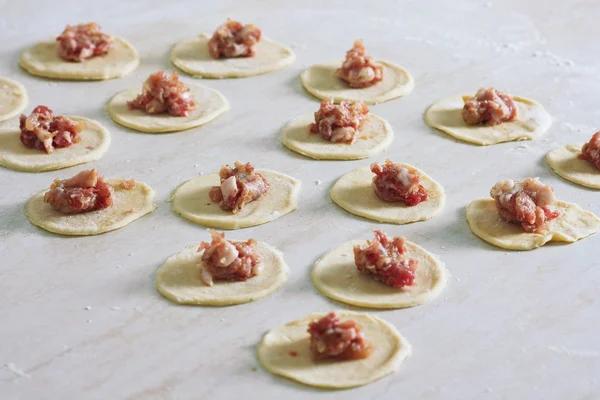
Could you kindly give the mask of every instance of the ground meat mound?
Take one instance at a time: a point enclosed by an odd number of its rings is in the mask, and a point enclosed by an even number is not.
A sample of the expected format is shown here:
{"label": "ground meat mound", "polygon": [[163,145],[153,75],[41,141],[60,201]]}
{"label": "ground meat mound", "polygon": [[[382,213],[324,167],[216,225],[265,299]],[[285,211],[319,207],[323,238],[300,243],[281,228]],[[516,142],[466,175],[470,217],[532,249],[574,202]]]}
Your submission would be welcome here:
{"label": "ground meat mound", "polygon": [[372,186],[376,194],[381,200],[389,202],[403,202],[408,206],[415,206],[429,198],[429,195],[425,188],[420,184],[420,178],[416,170],[402,165],[393,163],[390,160],[386,160],[385,165],[380,165],[374,162],[371,166],[371,171],[376,175],[373,179]]}
{"label": "ground meat mound", "polygon": [[516,119],[518,115],[517,108],[511,96],[503,92],[497,91],[493,88],[482,88],[477,92],[476,96],[465,102],[462,112],[462,116],[465,122],[470,125],[475,125],[482,124],[490,126],[494,126],[506,122],[512,121]]}
{"label": "ground meat mound", "polygon": [[72,26],[68,25],[59,37],[57,37],[57,51],[60,58],[66,61],[77,62],[81,62],[92,57],[101,56],[107,53],[114,45],[114,39],[110,36],[101,32],[100,26],[95,23],[89,23]]}
{"label": "ground meat mound", "polygon": [[582,151],[579,157],[581,159],[588,161],[593,164],[596,168],[600,170],[600,131],[595,133],[592,137],[589,142],[583,145]]}
{"label": "ground meat mound", "polygon": [[508,222],[520,225],[525,232],[543,233],[547,231],[547,223],[560,215],[557,211],[551,211],[548,207],[552,205],[555,201],[554,191],[549,185],[545,185],[540,182],[538,178],[528,178],[523,181],[514,181],[509,179],[498,182],[491,190],[490,195],[495,201],[498,212],[502,219]]}
{"label": "ground meat mound", "polygon": [[310,129],[312,133],[318,133],[326,140],[333,142],[353,143],[356,139],[357,134],[361,124],[366,118],[369,112],[369,108],[362,102],[351,103],[343,100],[339,105],[335,105],[332,99],[327,99],[322,101],[319,110],[314,114],[315,118],[315,123],[311,124]]}
{"label": "ground meat mound", "polygon": [[383,66],[375,61],[372,57],[367,55],[362,39],[355,41],[352,48],[346,54],[346,58],[341,67],[336,72],[336,76],[344,80],[352,88],[363,88],[375,85],[383,79]]}
{"label": "ground meat mound", "polygon": [[215,186],[210,190],[209,195],[211,201],[218,202],[223,210],[230,211],[237,213],[248,203],[256,200],[270,189],[270,185],[264,176],[259,173],[255,172],[254,167],[251,163],[243,163],[236,161],[233,169],[228,165],[224,165],[219,172],[220,178],[220,186]]}
{"label": "ground meat mound", "polygon": [[341,321],[339,317],[336,313],[332,312],[322,318],[309,324],[308,332],[310,335],[310,346],[312,354],[314,360],[334,360],[338,361],[349,360],[363,359],[369,356],[373,349],[373,345],[369,342],[366,339],[361,326],[356,322],[352,320]]}
{"label": "ground meat mound", "polygon": [[81,140],[80,134],[85,127],[84,123],[74,121],[67,117],[61,116],[55,116],[52,110],[45,106],[40,105],[35,108],[29,116],[20,115],[20,140],[26,147],[38,149],[50,154],[57,148],[61,148],[68,147]]}
{"label": "ground meat mound", "polygon": [[210,55],[216,59],[225,58],[248,57],[252,57],[256,54],[255,45],[260,41],[262,33],[259,28],[251,24],[243,25],[239,22],[228,19],[225,23],[217,28],[210,40],[208,44]]}
{"label": "ground meat mound", "polygon": [[83,171],[69,179],[63,180],[56,179],[51,186],[49,191],[44,195],[44,201],[61,213],[72,214],[83,213],[107,208],[112,205],[114,196],[113,189],[109,183],[103,177],[99,175],[96,169]]}
{"label": "ground meat mound", "polygon": [[193,97],[189,89],[179,79],[178,73],[174,72],[170,75],[161,70],[150,75],[148,79],[144,82],[142,92],[132,101],[127,102],[129,109],[140,109],[149,114],[156,114],[167,113],[172,116],[183,117],[188,116],[191,110],[195,109],[196,105]]}

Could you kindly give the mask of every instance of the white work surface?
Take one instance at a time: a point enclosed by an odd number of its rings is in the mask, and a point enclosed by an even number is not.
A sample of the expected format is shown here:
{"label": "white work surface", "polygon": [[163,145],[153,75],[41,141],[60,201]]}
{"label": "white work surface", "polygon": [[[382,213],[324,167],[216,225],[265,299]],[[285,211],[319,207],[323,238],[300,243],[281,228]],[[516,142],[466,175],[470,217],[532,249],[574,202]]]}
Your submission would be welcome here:
{"label": "white work surface", "polygon": [[[572,185],[553,174],[543,160],[548,151],[562,144],[585,141],[600,127],[599,2],[589,1],[372,1],[314,1],[310,2],[250,1],[4,1],[0,1],[0,74],[25,84],[30,98],[27,113],[41,103],[61,114],[80,115],[101,121],[112,133],[112,146],[100,161],[59,171],[36,174],[0,170],[0,399],[297,399],[310,398],[387,399],[597,399],[600,394],[600,260],[598,256],[600,234],[570,245],[549,245],[531,252],[508,252],[488,245],[469,232],[464,211],[469,201],[485,196],[498,179],[538,176],[554,187],[558,198],[600,213],[599,192]],[[342,392],[315,390],[269,374],[258,365],[255,350],[266,330],[313,312],[347,308],[320,295],[309,281],[312,265],[327,250],[349,239],[368,239],[375,228],[406,237],[440,256],[453,276],[439,299],[415,308],[374,313],[394,324],[413,346],[413,354],[395,374],[370,385]],[[255,238],[280,248],[292,272],[280,291],[255,303],[223,308],[179,306],[166,300],[155,289],[155,272],[170,255],[210,237],[205,230],[174,215],[166,201],[177,184],[236,160],[248,161],[295,176],[303,181],[298,210],[266,225],[227,233],[233,239]],[[106,101],[119,90],[137,85],[158,68],[172,69],[168,56],[172,45],[201,32],[211,32],[229,16],[259,26],[266,36],[293,47],[298,61],[283,70],[253,78],[201,81],[226,95],[232,110],[206,126],[175,134],[142,134],[113,124],[105,110]],[[354,39],[363,37],[372,56],[396,62],[410,70],[417,81],[413,94],[370,108],[392,124],[396,137],[388,152],[360,162],[314,161],[286,150],[280,143],[280,129],[293,117],[316,111],[320,103],[302,90],[299,74],[311,64],[343,57]],[[108,177],[133,178],[146,182],[156,190],[156,211],[122,229],[95,237],[61,237],[31,226],[22,210],[28,198],[58,177],[65,178],[92,166]],[[379,224],[352,216],[331,203],[328,190],[343,173],[386,157],[418,166],[444,185],[448,201],[442,214],[430,221],[401,226]],[[448,96],[476,91],[480,86],[491,86],[540,101],[555,119],[550,130],[541,140],[480,147],[458,142],[424,124],[423,113],[431,103]],[[127,38],[139,51],[142,65],[126,78],[100,82],[62,82],[36,78],[19,69],[17,60],[23,47],[61,32],[66,24],[97,21],[106,32]],[[195,81],[182,73],[184,82]]]}

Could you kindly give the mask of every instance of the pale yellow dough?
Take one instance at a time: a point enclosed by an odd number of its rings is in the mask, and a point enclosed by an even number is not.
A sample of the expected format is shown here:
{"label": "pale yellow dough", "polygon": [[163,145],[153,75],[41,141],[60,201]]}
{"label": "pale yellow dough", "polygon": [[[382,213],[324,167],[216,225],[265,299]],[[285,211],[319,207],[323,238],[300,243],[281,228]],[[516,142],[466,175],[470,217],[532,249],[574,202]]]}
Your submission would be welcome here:
{"label": "pale yellow dough", "polygon": [[584,143],[577,143],[575,144],[568,144],[553,150],[547,154],[546,160],[549,166],[553,169],[555,173],[567,180],[586,187],[594,189],[600,189],[600,171],[593,164],[588,161],[577,158],[581,153]]}
{"label": "pale yellow dough", "polygon": [[174,65],[185,72],[195,77],[214,78],[237,78],[248,77],[263,74],[277,70],[291,64],[295,61],[295,54],[288,48],[278,43],[263,37],[255,47],[257,53],[252,57],[247,57],[220,59],[213,59],[208,50],[208,45],[211,35],[203,33],[198,36],[181,42],[175,45],[171,54],[171,60]]}
{"label": "pale yellow dough", "polygon": [[518,109],[518,118],[514,121],[502,123],[494,126],[478,125],[467,125],[463,119],[461,112],[464,105],[463,96],[454,96],[437,102],[428,108],[425,115],[425,121],[429,126],[438,129],[459,140],[479,145],[491,145],[511,141],[534,139],[539,137],[547,131],[552,123],[552,119],[543,106],[536,101],[521,97],[512,97]]}
{"label": "pale yellow dough", "polygon": [[490,244],[508,250],[530,250],[540,247],[550,241],[565,242],[571,243],[591,235],[600,230],[600,219],[592,213],[583,209],[575,204],[558,201],[550,209],[560,211],[560,216],[549,222],[547,234],[533,233],[524,232],[520,226],[502,220],[497,211],[494,200],[490,198],[485,198],[474,201],[468,205],[466,212],[467,220],[473,233]]}
{"label": "pale yellow dough", "polygon": [[410,207],[401,202],[386,202],[377,197],[372,187],[372,180],[375,175],[371,171],[369,166],[361,167],[342,176],[333,186],[330,193],[333,201],[348,212],[366,218],[380,222],[403,224],[431,219],[441,212],[445,203],[445,195],[443,187],[432,178],[416,168],[407,164],[401,164],[417,171],[421,181],[421,185],[429,192],[429,199],[414,206]]}
{"label": "pale yellow dough", "polygon": [[31,198],[25,206],[25,214],[31,223],[51,232],[66,235],[73,235],[80,236],[95,235],[111,231],[125,226],[137,219],[153,211],[155,207],[153,199],[156,192],[143,182],[137,182],[134,188],[127,190],[120,187],[121,179],[110,179],[109,183],[114,187],[114,199],[111,207],[105,209],[79,214],[70,215],[61,213],[52,208],[49,204],[44,202],[44,195],[47,189],[40,192]]}
{"label": "pale yellow dough", "polygon": [[17,122],[0,127],[0,166],[24,172],[40,172],[60,169],[100,159],[107,151],[111,142],[111,137],[108,130],[96,121],[76,116],[68,116],[73,120],[84,123],[86,128],[80,133],[81,141],[65,148],[56,148],[54,152],[48,154],[38,149],[33,149],[25,147],[20,140],[20,130]]}
{"label": "pale yellow dough", "polygon": [[[330,389],[344,389],[369,384],[395,372],[403,361],[411,354],[411,347],[407,340],[400,335],[394,326],[374,315],[349,311],[338,311],[341,320],[351,319],[357,322],[362,326],[365,336],[374,346],[373,352],[366,359],[335,362],[317,362],[313,361],[309,346],[310,338],[307,332],[309,323],[323,317],[324,313],[311,314],[303,318],[272,329],[266,333],[257,349],[258,358],[262,366],[269,372],[298,382],[309,386]],[[292,356],[289,352],[296,352],[297,356]]]}
{"label": "pale yellow dough", "polygon": [[379,116],[369,114],[359,130],[356,141],[352,144],[342,143],[334,143],[323,139],[321,135],[310,131],[310,126],[314,121],[314,114],[299,117],[291,121],[282,131],[282,144],[291,150],[314,159],[343,160],[350,160],[368,158],[386,149],[393,140],[393,131],[389,123]]}
{"label": "pale yellow dough", "polygon": [[4,121],[19,115],[26,107],[28,100],[26,89],[19,83],[8,78],[0,77],[0,122]]}
{"label": "pale yellow dough", "polygon": [[406,256],[419,261],[415,276],[414,286],[402,288],[393,288],[382,283],[365,274],[360,273],[354,262],[353,247],[366,245],[366,241],[356,240],[344,243],[325,254],[314,266],[312,274],[312,280],[316,288],[324,295],[338,301],[351,305],[379,309],[388,309],[412,307],[422,304],[437,297],[446,286],[448,279],[448,273],[441,261],[418,245],[410,242],[406,242],[407,251]]}
{"label": "pale yellow dough", "polygon": [[142,91],[142,87],[131,88],[120,92],[111,99],[107,107],[109,115],[115,122],[132,129],[149,133],[164,133],[181,131],[200,126],[209,122],[229,110],[229,104],[225,97],[218,91],[196,84],[186,84],[195,99],[196,107],[185,117],[172,116],[167,113],[159,114],[150,114],[138,109],[133,110],[128,108],[127,101],[133,100]]}
{"label": "pale yellow dough", "polygon": [[333,98],[334,102],[338,103],[345,100],[350,101],[359,101],[368,104],[375,104],[384,102],[399,97],[407,95],[414,89],[414,81],[412,76],[408,71],[401,67],[389,62],[381,60],[376,61],[383,65],[383,80],[374,85],[366,88],[350,88],[346,82],[335,76],[336,70],[341,66],[343,61],[335,61],[311,66],[301,74],[301,80],[305,89],[314,96],[320,99]]}
{"label": "pale yellow dough", "polygon": [[140,62],[138,54],[134,47],[124,39],[114,36],[114,46],[106,55],[94,57],[82,62],[70,62],[57,57],[57,41],[51,40],[40,42],[25,50],[21,54],[19,62],[21,67],[31,74],[49,78],[72,80],[105,80],[124,76],[136,69]]}
{"label": "pale yellow dough", "polygon": [[219,306],[226,306],[246,303],[260,299],[278,290],[287,279],[289,268],[283,260],[283,256],[279,251],[265,243],[259,241],[256,246],[256,250],[263,260],[263,268],[259,274],[245,281],[215,281],[212,287],[205,285],[201,279],[200,267],[202,252],[197,252],[199,244],[188,246],[181,252],[169,258],[157,272],[156,281],[156,286],[159,292],[168,299],[176,303],[183,304]]}
{"label": "pale yellow dough", "polygon": [[241,211],[235,214],[230,211],[225,211],[220,208],[218,203],[213,203],[209,197],[209,192],[212,187],[220,185],[219,173],[213,173],[196,177],[180,185],[174,192],[172,198],[172,208],[174,212],[188,220],[201,225],[221,229],[237,229],[264,224],[292,212],[297,206],[301,182],[294,178],[275,171],[256,169],[266,178],[270,185],[269,191],[256,200],[244,205]]}

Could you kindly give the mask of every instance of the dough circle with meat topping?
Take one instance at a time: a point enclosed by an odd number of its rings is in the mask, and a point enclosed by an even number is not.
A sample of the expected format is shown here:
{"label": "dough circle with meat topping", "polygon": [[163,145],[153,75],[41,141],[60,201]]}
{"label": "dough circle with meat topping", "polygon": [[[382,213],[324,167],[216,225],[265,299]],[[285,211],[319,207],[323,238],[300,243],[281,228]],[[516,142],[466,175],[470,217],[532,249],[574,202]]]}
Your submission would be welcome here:
{"label": "dough circle with meat topping", "polygon": [[122,179],[110,179],[109,183],[113,186],[114,192],[113,205],[104,209],[78,214],[64,214],[57,211],[44,201],[44,195],[47,189],[40,192],[31,198],[25,206],[25,214],[31,223],[50,232],[66,235],[83,236],[100,234],[121,228],[156,209],[153,201],[155,193],[146,183],[136,181],[135,187],[128,190],[121,187]]}
{"label": "dough circle with meat topping", "polygon": [[134,99],[142,91],[142,87],[131,88],[120,92],[111,99],[107,106],[110,117],[117,123],[138,131],[150,133],[164,133],[181,131],[200,126],[209,122],[229,110],[230,106],[227,100],[220,92],[201,85],[185,83],[193,96],[196,104],[195,108],[191,110],[188,116],[172,116],[167,113],[157,114],[150,114],[138,109],[131,110],[126,102]]}
{"label": "dough circle with meat topping", "polygon": [[546,159],[548,164],[554,172],[565,179],[585,187],[596,189],[600,189],[600,171],[593,164],[588,161],[578,158],[581,152],[584,143],[568,144],[553,150],[548,153]]}
{"label": "dough circle with meat topping", "polygon": [[238,78],[254,76],[274,71],[291,64],[295,61],[295,54],[288,48],[283,45],[263,37],[255,46],[256,54],[252,57],[245,57],[216,59],[211,56],[208,49],[208,45],[211,35],[204,33],[196,37],[181,42],[175,45],[171,54],[171,61],[178,68],[194,77],[215,78]]}
{"label": "dough circle with meat topping", "polygon": [[333,201],[348,212],[374,221],[400,224],[404,224],[431,219],[439,214],[445,205],[445,195],[443,187],[432,178],[420,170],[407,164],[399,163],[406,167],[415,169],[420,177],[421,184],[429,194],[429,198],[415,206],[408,206],[401,202],[387,202],[380,199],[375,193],[372,187],[372,182],[374,175],[371,171],[369,166],[361,167],[342,176],[332,187],[330,194]]}
{"label": "dough circle with meat topping", "polygon": [[20,130],[17,122],[0,127],[0,165],[14,170],[26,172],[40,172],[60,169],[97,160],[105,154],[111,144],[111,137],[108,130],[96,121],[76,116],[67,116],[72,120],[86,124],[80,135],[81,141],[64,148],[56,148],[54,152],[48,154],[40,150],[25,147],[20,140]]}
{"label": "dough circle with meat topping", "polygon": [[502,123],[494,126],[480,125],[469,125],[464,121],[461,113],[464,105],[463,96],[453,96],[439,101],[428,108],[425,114],[425,122],[430,126],[442,131],[455,138],[465,142],[480,145],[490,145],[512,141],[536,139],[545,133],[549,128],[552,122],[552,118],[541,104],[533,100],[521,97],[514,96],[513,100],[518,110],[518,115],[516,120]]}
{"label": "dough circle with meat topping", "polygon": [[124,76],[136,69],[140,62],[138,54],[134,47],[124,39],[114,36],[114,46],[106,55],[93,57],[82,62],[71,62],[61,59],[57,53],[57,41],[51,40],[40,42],[25,50],[21,54],[19,62],[21,67],[31,74],[43,77],[70,80],[105,80]]}
{"label": "dough circle with meat topping", "polygon": [[293,177],[274,171],[257,169],[256,171],[264,176],[270,184],[270,189],[257,200],[245,204],[241,211],[234,213],[222,210],[218,203],[213,203],[209,197],[209,191],[214,186],[218,186],[220,181],[218,172],[196,177],[180,185],[174,192],[172,196],[172,208],[175,213],[192,222],[208,227],[223,229],[237,229],[264,224],[292,212],[297,206],[301,182]]}
{"label": "dough circle with meat topping", "polygon": [[156,284],[157,290],[168,299],[176,303],[183,304],[225,306],[245,303],[260,299],[278,290],[287,279],[289,268],[285,262],[282,253],[264,242],[257,242],[256,251],[262,258],[263,267],[260,273],[244,281],[231,281],[215,280],[213,286],[208,286],[202,282],[200,267],[202,252],[197,252],[198,244],[189,246],[179,253],[169,258],[160,268],[157,273]]}
{"label": "dough circle with meat topping", "polygon": [[26,107],[28,100],[26,89],[19,83],[8,78],[0,77],[0,122],[4,121],[19,115]]}
{"label": "dough circle with meat topping", "polygon": [[483,198],[472,202],[467,206],[466,215],[469,226],[473,233],[485,241],[495,246],[509,250],[533,250],[551,241],[572,243],[600,231],[600,218],[588,211],[575,204],[559,201],[548,207],[553,211],[557,210],[561,213],[557,218],[548,222],[548,234],[524,232],[520,226],[504,221],[498,213],[493,198]]}
{"label": "dough circle with meat topping", "polygon": [[368,158],[386,149],[393,140],[393,130],[389,123],[379,116],[369,114],[357,133],[357,139],[353,144],[343,143],[336,143],[326,140],[318,133],[310,132],[310,126],[314,121],[314,114],[299,116],[290,122],[282,131],[282,144],[291,150],[314,159],[343,160],[350,160]]}
{"label": "dough circle with meat topping", "polygon": [[408,71],[401,67],[386,61],[378,60],[376,61],[383,65],[383,80],[374,85],[364,88],[351,88],[341,79],[335,76],[336,70],[342,65],[343,61],[335,61],[311,66],[301,74],[301,80],[305,89],[314,96],[320,99],[333,98],[334,102],[338,103],[342,101],[359,101],[368,104],[375,104],[384,102],[399,97],[407,95],[414,89],[414,81],[412,76]]}
{"label": "dough circle with meat topping", "polygon": [[257,349],[258,360],[266,370],[272,373],[298,382],[309,386],[332,389],[341,389],[355,387],[369,384],[395,372],[403,361],[411,355],[411,347],[407,340],[401,336],[394,326],[376,316],[364,313],[348,311],[336,311],[341,320],[352,319],[362,326],[366,339],[373,344],[373,351],[367,358],[357,360],[322,362],[317,362],[313,360],[310,348],[310,337],[307,331],[309,323],[326,315],[325,313],[314,313],[303,318],[272,329],[265,334]]}
{"label": "dough circle with meat topping", "polygon": [[353,248],[358,245],[363,246],[368,242],[359,240],[353,240],[336,247],[323,256],[314,266],[312,274],[312,280],[316,288],[324,295],[338,301],[351,305],[379,309],[405,308],[419,305],[437,297],[446,286],[448,278],[448,273],[441,261],[421,247],[411,242],[406,242],[407,258],[419,260],[415,274],[415,280],[414,285],[403,288],[394,288],[386,285],[359,271],[355,264]]}

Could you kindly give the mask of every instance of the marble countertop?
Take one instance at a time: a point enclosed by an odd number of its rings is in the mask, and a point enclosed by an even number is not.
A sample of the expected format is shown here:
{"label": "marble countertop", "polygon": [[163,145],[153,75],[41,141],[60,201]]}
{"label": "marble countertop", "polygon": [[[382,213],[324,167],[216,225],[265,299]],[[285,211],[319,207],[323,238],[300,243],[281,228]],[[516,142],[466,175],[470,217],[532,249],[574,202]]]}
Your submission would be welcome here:
{"label": "marble countertop", "polygon": [[[97,119],[111,131],[113,142],[107,154],[95,163],[33,175],[0,169],[0,395],[4,399],[177,399],[300,398],[397,399],[590,399],[598,397],[600,373],[600,281],[599,234],[571,245],[550,245],[532,252],[506,252],[488,245],[469,232],[464,209],[471,200],[486,196],[491,186],[500,179],[538,176],[554,187],[558,197],[600,214],[600,193],[573,185],[551,173],[543,159],[548,151],[562,144],[585,141],[600,127],[598,47],[600,4],[592,1],[382,1],[365,4],[357,1],[214,1],[61,1],[59,6],[38,0],[0,1],[0,74],[25,84],[30,97],[28,111],[38,104],[46,104],[58,112]],[[344,307],[321,296],[310,283],[311,266],[325,251],[346,240],[369,238],[374,227],[404,236],[440,256],[452,275],[448,288],[435,301],[410,309],[376,313],[396,326],[413,346],[413,353],[396,374],[364,387],[342,392],[314,390],[268,374],[258,364],[254,349],[267,329],[311,313]],[[292,175],[303,181],[298,210],[273,222],[229,234],[233,238],[255,238],[280,248],[291,269],[290,278],[279,292],[254,303],[224,308],[176,306],[159,295],[154,286],[156,270],[171,254],[209,237],[203,229],[172,214],[167,198],[179,183],[239,158]],[[201,82],[224,93],[232,110],[206,126],[175,134],[153,135],[133,132],[112,123],[105,110],[107,100],[121,89],[137,85],[158,68],[170,69],[169,52],[174,43],[214,28],[228,17],[257,24],[269,37],[291,46],[298,56],[295,64],[278,72],[246,79]],[[367,160],[346,162],[314,161],[285,150],[280,143],[280,130],[291,118],[315,111],[319,103],[302,89],[298,75],[311,64],[342,57],[355,38],[363,37],[371,54],[403,65],[415,76],[416,88],[410,96],[371,107],[394,126],[396,137],[388,152]],[[22,210],[27,198],[57,177],[65,178],[92,165],[109,177],[133,178],[146,182],[157,191],[157,210],[123,229],[96,237],[66,238],[37,229],[27,221]],[[416,165],[444,185],[448,201],[442,214],[430,221],[401,226],[377,224],[348,214],[330,202],[329,188],[344,172],[387,157]],[[423,113],[432,102],[451,95],[474,91],[485,84],[540,101],[555,119],[549,132],[540,140],[480,147],[458,142],[424,124]],[[66,23],[97,21],[105,31],[127,38],[140,52],[142,65],[125,78],[101,82],[60,82],[30,77],[16,65],[22,48],[61,31]]]}

